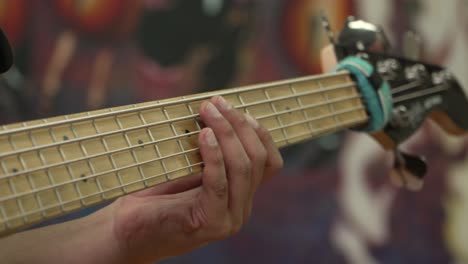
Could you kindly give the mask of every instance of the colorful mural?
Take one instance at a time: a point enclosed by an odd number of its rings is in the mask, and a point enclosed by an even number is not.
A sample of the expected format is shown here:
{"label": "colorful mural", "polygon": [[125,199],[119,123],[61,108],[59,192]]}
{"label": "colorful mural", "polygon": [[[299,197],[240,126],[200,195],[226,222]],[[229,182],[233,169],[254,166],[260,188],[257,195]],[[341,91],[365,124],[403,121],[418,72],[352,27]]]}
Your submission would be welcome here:
{"label": "colorful mural", "polygon": [[[204,91],[316,73],[320,73],[319,50],[328,41],[317,19],[322,11],[327,14],[334,30],[340,29],[348,15],[354,15],[381,25],[385,29],[396,53],[403,53],[404,33],[409,30],[419,33],[422,40],[422,58],[427,61],[448,66],[468,89],[467,59],[468,55],[468,25],[465,12],[468,8],[466,1],[410,0],[377,1],[369,0],[189,0],[122,0],[114,1],[36,0],[27,2],[2,0],[0,4],[0,23],[14,45],[16,66],[0,79],[0,122],[3,123],[153,100]],[[424,190],[416,193],[399,190],[390,185],[388,176],[392,161],[371,138],[354,133],[333,135],[283,150],[287,166],[282,172],[259,191],[251,221],[238,235],[225,241],[209,245],[188,255],[168,260],[163,263],[460,263],[468,263],[468,230],[466,224],[468,218],[467,139],[449,137],[429,122],[404,148],[411,152],[424,154],[430,165]],[[69,217],[74,217],[93,211],[88,210]]]}

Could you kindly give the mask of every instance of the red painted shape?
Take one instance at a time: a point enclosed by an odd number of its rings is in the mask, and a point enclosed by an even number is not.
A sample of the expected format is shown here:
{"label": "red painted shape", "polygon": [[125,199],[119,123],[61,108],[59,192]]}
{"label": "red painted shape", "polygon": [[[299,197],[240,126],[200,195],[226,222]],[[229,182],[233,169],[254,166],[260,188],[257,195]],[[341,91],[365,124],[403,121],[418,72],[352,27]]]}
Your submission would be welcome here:
{"label": "red painted shape", "polygon": [[27,15],[26,0],[4,0],[0,2],[0,25],[3,30],[8,38],[10,44],[14,47],[18,45],[21,40],[23,36],[26,22]]}
{"label": "red painted shape", "polygon": [[125,35],[134,29],[140,8],[140,1],[130,0],[55,0],[55,4],[59,13],[75,28],[84,33],[99,36],[114,36]]}

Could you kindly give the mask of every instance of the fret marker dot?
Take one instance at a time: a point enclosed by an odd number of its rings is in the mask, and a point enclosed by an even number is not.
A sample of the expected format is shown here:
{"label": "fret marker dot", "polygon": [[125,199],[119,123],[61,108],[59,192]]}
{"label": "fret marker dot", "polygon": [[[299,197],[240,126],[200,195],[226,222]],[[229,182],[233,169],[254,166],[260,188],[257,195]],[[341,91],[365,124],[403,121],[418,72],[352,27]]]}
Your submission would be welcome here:
{"label": "fret marker dot", "polygon": [[[285,109],[288,111],[292,110],[291,109],[288,105]],[[289,112],[289,114],[292,114],[292,112]]]}
{"label": "fret marker dot", "polygon": [[17,173],[18,171],[18,169],[14,168],[12,170],[13,173]]}
{"label": "fret marker dot", "polygon": [[63,135],[63,140],[66,141],[70,139],[65,135],[64,137]]}
{"label": "fret marker dot", "polygon": [[[80,177],[83,178],[85,177],[85,174],[81,174]],[[87,179],[83,179],[83,183],[84,181],[85,183],[89,180]]]}
{"label": "fret marker dot", "polygon": [[[187,128],[184,132],[187,134],[190,133],[190,132]],[[187,136],[190,137],[190,136],[191,135]]]}
{"label": "fret marker dot", "polygon": [[[140,139],[140,141],[139,139],[137,143],[141,145],[144,144],[143,140]],[[144,148],[144,146],[140,146],[143,148]]]}

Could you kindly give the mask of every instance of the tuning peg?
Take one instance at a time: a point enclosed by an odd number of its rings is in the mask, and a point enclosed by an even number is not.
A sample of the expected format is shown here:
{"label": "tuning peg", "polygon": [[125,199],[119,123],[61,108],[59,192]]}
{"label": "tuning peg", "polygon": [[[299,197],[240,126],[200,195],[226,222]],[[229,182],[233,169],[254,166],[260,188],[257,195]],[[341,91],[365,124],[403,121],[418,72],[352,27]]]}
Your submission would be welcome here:
{"label": "tuning peg", "polygon": [[405,33],[403,43],[403,54],[406,58],[414,60],[420,60],[422,48],[422,44],[421,37],[417,34],[411,31],[409,31]]}
{"label": "tuning peg", "polygon": [[394,152],[395,157],[394,162],[394,168],[391,172],[390,176],[393,183],[398,187],[402,187],[412,191],[418,191],[422,189],[424,182],[424,178],[427,171],[427,166],[425,161],[423,157],[419,157],[407,154],[397,149]]}

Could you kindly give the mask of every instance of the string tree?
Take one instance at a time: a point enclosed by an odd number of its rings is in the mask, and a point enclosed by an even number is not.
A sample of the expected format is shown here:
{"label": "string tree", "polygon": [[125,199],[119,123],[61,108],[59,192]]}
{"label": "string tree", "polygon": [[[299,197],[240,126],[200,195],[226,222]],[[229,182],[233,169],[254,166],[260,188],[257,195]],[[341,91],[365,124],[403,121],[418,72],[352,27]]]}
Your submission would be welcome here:
{"label": "string tree", "polygon": [[405,67],[405,76],[408,81],[417,81],[428,80],[428,71],[426,67],[422,64],[418,64],[420,63],[416,64]]}

